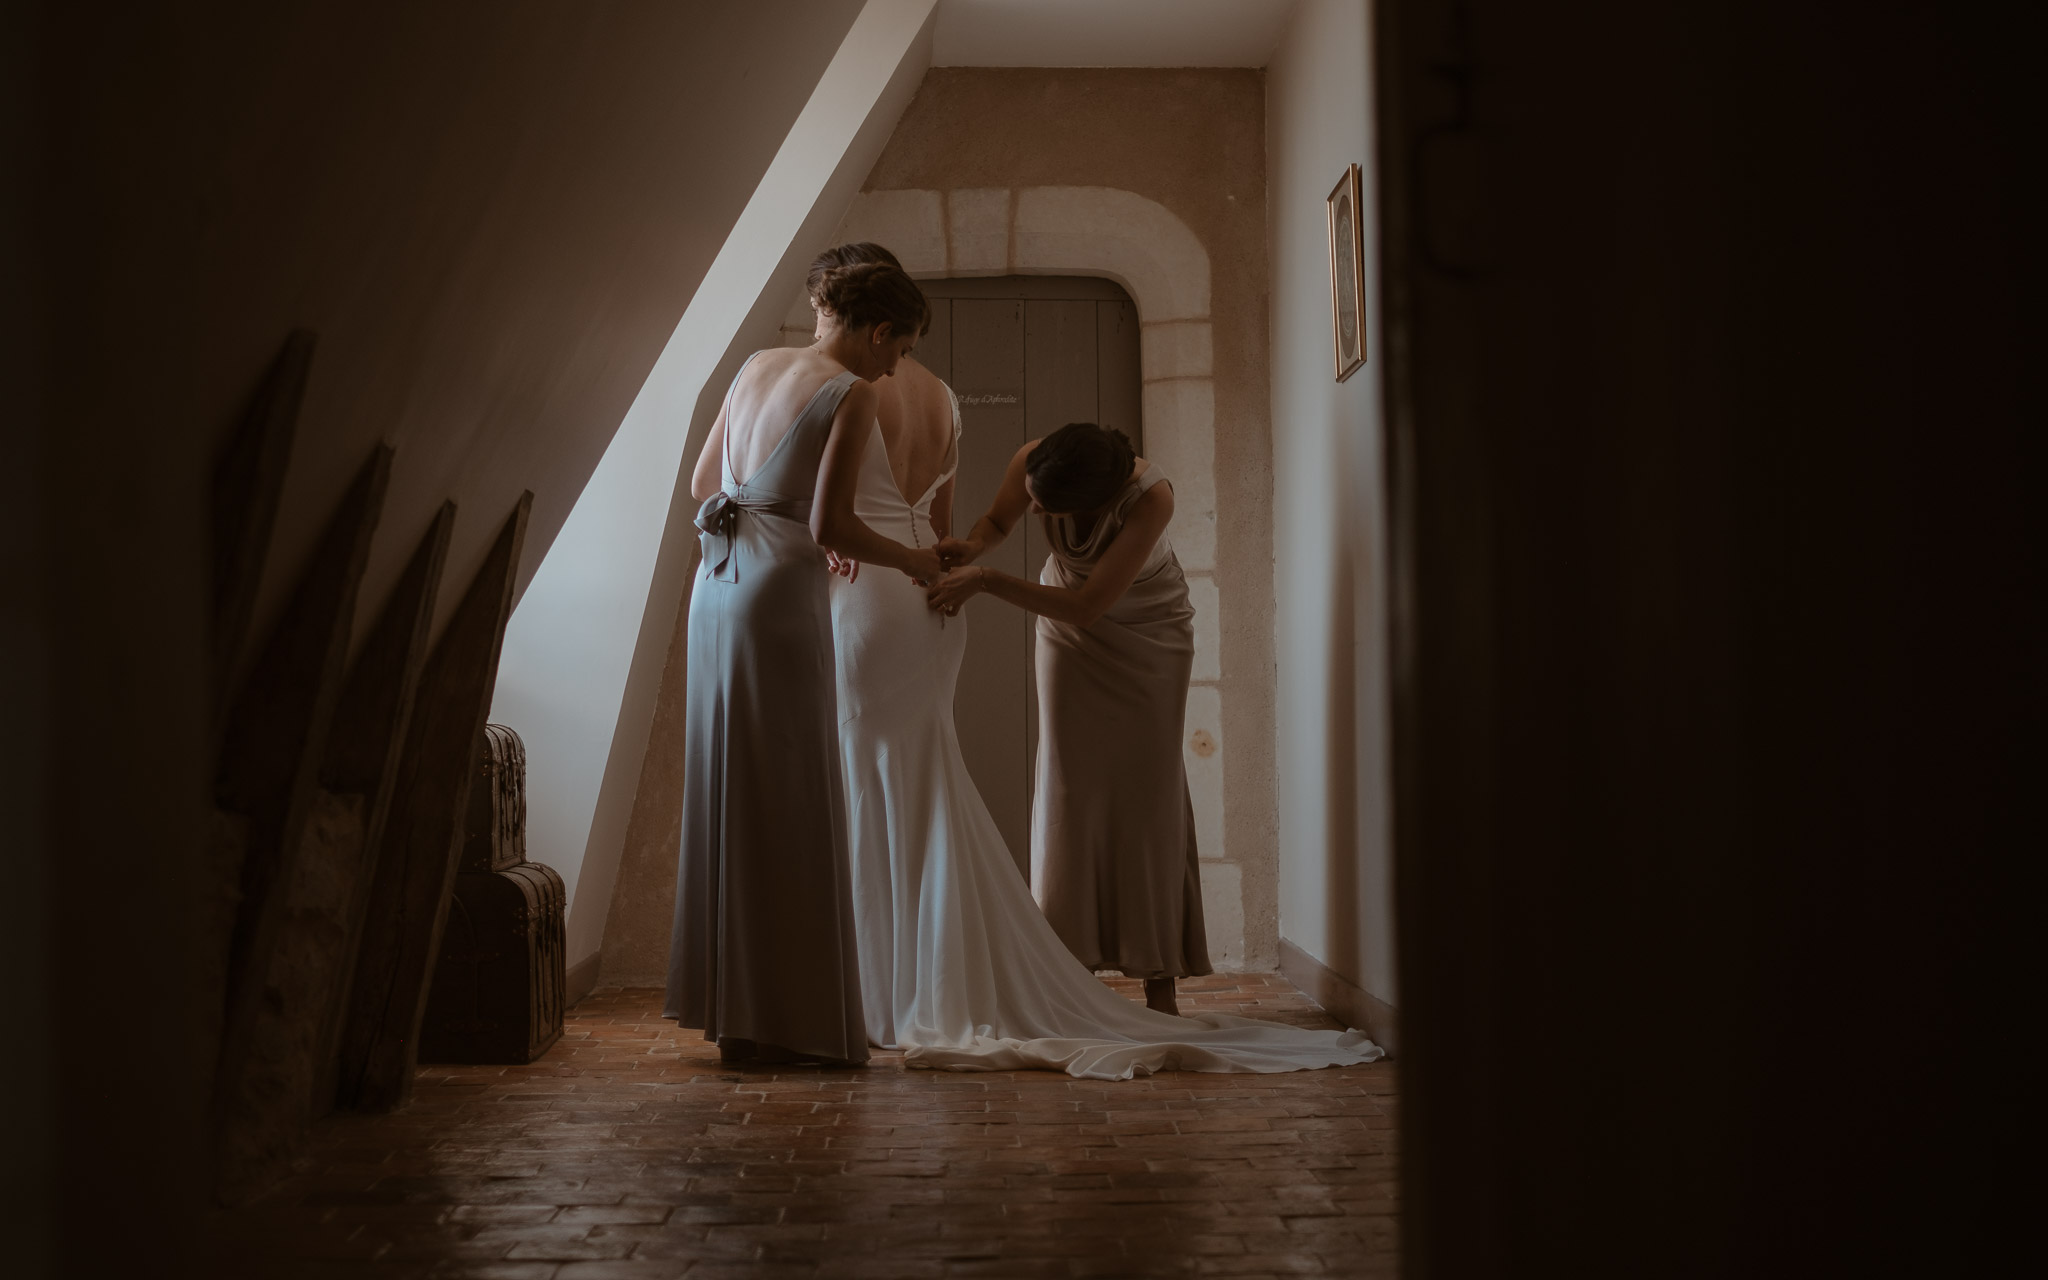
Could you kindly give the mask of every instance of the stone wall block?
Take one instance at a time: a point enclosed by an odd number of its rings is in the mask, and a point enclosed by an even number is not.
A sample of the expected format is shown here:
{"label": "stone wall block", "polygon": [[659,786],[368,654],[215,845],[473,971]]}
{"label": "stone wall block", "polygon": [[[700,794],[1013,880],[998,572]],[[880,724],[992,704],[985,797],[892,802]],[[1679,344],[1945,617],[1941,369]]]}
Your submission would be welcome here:
{"label": "stone wall block", "polygon": [[1201,867],[1205,928],[1212,966],[1222,972],[1242,971],[1246,967],[1243,946],[1244,917],[1241,868],[1235,863],[1226,861],[1205,861]]}
{"label": "stone wall block", "polygon": [[1146,381],[1186,377],[1209,377],[1213,371],[1213,327],[1208,321],[1175,321],[1145,325],[1141,340],[1142,379]]}
{"label": "stone wall block", "polygon": [[941,194],[937,191],[911,189],[863,192],[853,199],[832,243],[867,241],[880,243],[895,253],[908,273],[941,276],[947,272],[946,235]]}
{"label": "stone wall block", "polygon": [[1168,533],[1185,570],[1210,574],[1216,567],[1216,488],[1214,475],[1215,399],[1213,382],[1207,379],[1180,379],[1146,384],[1142,393],[1147,457],[1161,467],[1174,488],[1175,513]]}
{"label": "stone wall block", "polygon": [[1010,271],[1009,254],[1013,192],[1004,188],[957,189],[948,194],[948,232],[950,240],[950,274],[956,276],[1001,275]]}
{"label": "stone wall block", "polygon": [[1124,285],[1138,304],[1141,322],[1208,318],[1211,304],[1209,255],[1186,224],[1161,204],[1131,192],[1102,187],[1029,187],[1016,193],[1014,269],[1024,273],[1051,274],[1075,271],[1107,275]]}
{"label": "stone wall block", "polygon": [[1195,681],[1215,681],[1221,679],[1220,593],[1214,577],[1206,574],[1189,573],[1188,582],[1191,602],[1195,612],[1195,650],[1192,677]]}
{"label": "stone wall block", "polygon": [[1195,685],[1189,690],[1183,734],[1183,750],[1195,820],[1198,847],[1204,860],[1220,858],[1227,852],[1225,844],[1225,797],[1221,691],[1213,685]]}

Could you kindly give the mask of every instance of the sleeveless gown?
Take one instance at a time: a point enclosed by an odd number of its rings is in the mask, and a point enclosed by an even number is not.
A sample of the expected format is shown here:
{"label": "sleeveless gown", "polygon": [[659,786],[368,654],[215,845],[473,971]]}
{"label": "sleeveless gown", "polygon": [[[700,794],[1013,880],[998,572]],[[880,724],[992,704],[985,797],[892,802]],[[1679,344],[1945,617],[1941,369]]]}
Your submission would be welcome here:
{"label": "sleeveless gown", "polygon": [[[1035,618],[1035,661],[1039,726],[1031,852],[1038,902],[1055,930],[1084,965],[1146,979],[1210,974],[1193,813],[1181,748],[1194,653],[1193,612],[1186,579],[1168,538],[1161,535],[1132,585],[1094,624],[1084,627],[1042,616]],[[1150,464],[1082,534],[1069,515],[1042,516],[1050,552],[1040,576],[1041,584],[1079,590],[1122,528],[1138,498],[1165,477]],[[1092,779],[1096,786],[1061,787],[1062,778]]]}
{"label": "sleeveless gown", "polygon": [[676,904],[664,1016],[705,1031],[706,1040],[746,1039],[825,1058],[862,1062],[868,1057],[853,927],[846,817],[839,754],[831,609],[824,556],[807,527],[817,474],[834,413],[856,376],[846,371],[821,386],[767,460],[742,484],[724,459],[722,488],[698,512],[704,569],[693,591],[688,622],[685,784]]}
{"label": "sleeveless gown", "polygon": [[[848,799],[863,998],[871,1041],[904,1051],[906,1066],[963,1070],[1053,1069],[1083,1078],[1124,1079],[1162,1069],[1271,1072],[1374,1061],[1383,1053],[1361,1033],[1314,1031],[1222,1015],[1179,1018],[1157,1013],[1115,994],[1074,958],[1039,910],[964,765],[953,720],[954,691],[965,646],[967,620],[930,611],[923,592],[900,573],[869,570],[852,582],[832,579],[832,618],[838,661],[840,736]],[[910,503],[897,490],[877,426],[858,477],[857,512],[877,532],[917,545],[934,545],[929,506],[946,474]]]}

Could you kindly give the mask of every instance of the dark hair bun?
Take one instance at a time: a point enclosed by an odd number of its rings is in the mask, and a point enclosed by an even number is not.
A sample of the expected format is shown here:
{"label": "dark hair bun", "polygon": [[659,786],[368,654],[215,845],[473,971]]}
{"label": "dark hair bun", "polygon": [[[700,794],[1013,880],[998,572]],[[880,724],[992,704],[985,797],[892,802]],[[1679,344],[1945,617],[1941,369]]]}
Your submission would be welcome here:
{"label": "dark hair bun", "polygon": [[1059,514],[1093,511],[1107,504],[1120,492],[1130,475],[1137,455],[1124,432],[1092,423],[1070,423],[1047,435],[1026,459],[1026,472],[1038,504],[1046,511]]}
{"label": "dark hair bun", "polygon": [[831,269],[870,263],[882,263],[901,269],[901,263],[893,253],[881,245],[870,242],[852,242],[827,248],[813,260],[807,278],[806,291],[815,306],[826,274]]}
{"label": "dark hair bun", "polygon": [[812,293],[813,303],[840,319],[849,329],[860,330],[886,323],[897,333],[924,334],[930,325],[930,307],[920,289],[900,267],[884,262],[872,262],[824,268]]}

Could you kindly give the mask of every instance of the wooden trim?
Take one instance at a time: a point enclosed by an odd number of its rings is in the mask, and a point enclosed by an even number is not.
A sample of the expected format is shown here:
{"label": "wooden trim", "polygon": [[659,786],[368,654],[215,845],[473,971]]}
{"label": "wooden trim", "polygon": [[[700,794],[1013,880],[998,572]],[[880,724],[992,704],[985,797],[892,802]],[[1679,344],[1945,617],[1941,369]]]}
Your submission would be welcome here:
{"label": "wooden trim", "polygon": [[277,998],[299,976],[286,939],[294,913],[293,888],[304,875],[308,827],[319,804],[319,775],[345,680],[345,658],[360,586],[391,473],[393,450],[387,445],[377,447],[330,519],[324,535],[239,692],[223,729],[216,782],[217,803],[246,820],[239,879],[240,903],[229,944],[222,1031],[214,1082],[214,1188],[227,1204],[250,1196],[283,1172],[278,1157],[302,1131],[311,1101],[277,1080],[287,1069],[273,1046],[303,1043],[293,1021],[307,1012]]}
{"label": "wooden trim", "polygon": [[315,1114],[326,1114],[337,1102],[342,1041],[385,828],[395,791],[419,680],[428,656],[431,619],[453,533],[455,506],[445,501],[436,513],[356,659],[336,715],[323,768],[322,785],[330,791],[363,796],[366,806],[365,825],[351,859],[334,863],[333,873],[345,881],[337,914],[341,932],[335,946],[338,967],[320,1007],[319,1072],[312,1100]]}
{"label": "wooden trim", "polygon": [[211,477],[212,667],[215,720],[225,719],[234,669],[245,647],[285,481],[298,419],[317,339],[311,330],[290,332],[235,433],[215,458]]}
{"label": "wooden trim", "polygon": [[246,847],[239,871],[239,907],[229,947],[222,1054],[217,1075],[217,1104],[234,1103],[242,1092],[252,1026],[262,1015],[262,995],[285,906],[282,890],[292,879],[327,740],[344,683],[346,653],[357,596],[391,472],[392,448],[380,445],[360,472],[330,519],[322,539],[223,724],[215,787],[217,805],[249,819]]}
{"label": "wooden trim", "polygon": [[1296,944],[1283,937],[1279,940],[1281,973],[1291,983],[1348,1026],[1366,1031],[1391,1059],[1398,1056],[1398,1009],[1350,982]]}
{"label": "wooden trim", "polygon": [[567,971],[565,981],[565,1007],[572,1007],[593,991],[598,984],[602,965],[601,950],[570,966]]}

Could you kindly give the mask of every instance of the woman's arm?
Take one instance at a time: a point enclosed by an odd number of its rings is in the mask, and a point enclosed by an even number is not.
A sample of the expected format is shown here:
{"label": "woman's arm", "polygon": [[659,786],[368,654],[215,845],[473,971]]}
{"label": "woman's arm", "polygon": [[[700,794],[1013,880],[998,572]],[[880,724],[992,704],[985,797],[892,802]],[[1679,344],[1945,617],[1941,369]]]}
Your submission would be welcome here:
{"label": "woman's arm", "polygon": [[1033,583],[978,565],[955,568],[928,589],[928,604],[953,611],[974,595],[984,591],[1030,612],[1078,626],[1092,625],[1129,589],[1170,522],[1174,507],[1170,484],[1156,484],[1135,501],[1130,514],[1084,583],[1077,589]]}
{"label": "woman's arm", "polygon": [[723,403],[693,470],[691,486],[692,496],[700,502],[708,499],[721,490],[723,478],[723,452],[726,430],[726,407]]}
{"label": "woman's arm", "polygon": [[1007,468],[1003,481],[988,511],[974,525],[965,539],[944,537],[937,548],[948,566],[971,564],[993,547],[1001,544],[1030,507],[1031,499],[1025,487],[1025,463],[1040,441],[1033,440],[1026,443],[1013,457]]}
{"label": "woman's arm", "polygon": [[862,456],[869,437],[873,434],[877,397],[872,384],[858,381],[846,392],[836,412],[821,458],[809,525],[815,542],[837,556],[898,569],[922,584],[937,578],[944,568],[935,549],[907,547],[874,531],[855,514],[855,499]]}
{"label": "woman's arm", "polygon": [[[930,504],[929,522],[938,541],[950,537],[956,482],[956,477],[949,476],[934,494]],[[933,377],[932,388],[937,391],[939,409],[948,415],[946,420],[953,424],[954,435],[942,464],[957,467],[958,423],[957,409],[953,407],[951,395],[943,383]],[[857,559],[841,556],[828,548],[827,557],[828,570],[851,581],[857,581],[860,565]]]}

